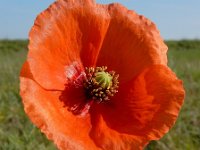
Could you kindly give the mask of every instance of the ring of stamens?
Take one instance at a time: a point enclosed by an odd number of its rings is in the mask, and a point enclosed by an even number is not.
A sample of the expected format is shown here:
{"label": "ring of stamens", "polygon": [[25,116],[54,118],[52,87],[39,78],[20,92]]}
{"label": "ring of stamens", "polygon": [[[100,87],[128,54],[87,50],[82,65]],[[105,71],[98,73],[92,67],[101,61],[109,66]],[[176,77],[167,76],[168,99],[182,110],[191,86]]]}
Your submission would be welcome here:
{"label": "ring of stamens", "polygon": [[110,97],[114,96],[118,91],[119,83],[118,79],[119,77],[120,76],[113,71],[106,72],[107,68],[106,66],[102,66],[104,67],[100,67],[92,68],[94,67],[85,68],[86,78],[86,79],[84,82],[84,86],[86,91],[86,95],[88,99],[92,99],[96,101],[98,103],[104,102],[110,100]]}

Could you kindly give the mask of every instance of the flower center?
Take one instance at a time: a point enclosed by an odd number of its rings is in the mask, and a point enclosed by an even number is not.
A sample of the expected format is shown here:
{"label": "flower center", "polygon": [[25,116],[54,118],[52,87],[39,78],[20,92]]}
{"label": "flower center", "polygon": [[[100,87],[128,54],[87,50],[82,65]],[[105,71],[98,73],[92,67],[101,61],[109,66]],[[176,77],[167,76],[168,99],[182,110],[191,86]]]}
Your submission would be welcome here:
{"label": "flower center", "polygon": [[86,95],[88,99],[92,99],[97,102],[99,103],[104,102],[110,100],[110,97],[114,96],[118,91],[118,84],[119,86],[118,77],[120,76],[113,71],[106,72],[107,68],[108,67],[102,66],[104,67],[100,67],[92,68],[94,67],[85,68],[86,75],[86,79],[84,82],[84,86],[86,91]]}
{"label": "flower center", "polygon": [[99,86],[103,88],[104,90],[106,88],[110,88],[112,84],[112,79],[113,77],[107,72],[101,71],[103,72],[99,72],[95,73],[95,79]]}

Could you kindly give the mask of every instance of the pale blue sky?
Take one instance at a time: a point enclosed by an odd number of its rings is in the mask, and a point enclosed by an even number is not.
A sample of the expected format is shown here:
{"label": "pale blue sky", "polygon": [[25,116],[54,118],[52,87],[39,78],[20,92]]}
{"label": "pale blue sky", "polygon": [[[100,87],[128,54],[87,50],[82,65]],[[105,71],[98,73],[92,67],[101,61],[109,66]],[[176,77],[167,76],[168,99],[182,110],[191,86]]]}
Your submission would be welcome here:
{"label": "pale blue sky", "polygon": [[[134,10],[140,14],[144,15],[156,23],[160,31],[162,36],[166,39],[191,39],[200,38],[200,0],[97,0],[97,2],[102,3],[106,3],[117,2],[121,3],[126,6],[130,9]],[[32,25],[37,14],[49,6],[54,0],[0,0],[0,38],[10,38],[14,39],[19,38],[28,38],[28,33]]]}

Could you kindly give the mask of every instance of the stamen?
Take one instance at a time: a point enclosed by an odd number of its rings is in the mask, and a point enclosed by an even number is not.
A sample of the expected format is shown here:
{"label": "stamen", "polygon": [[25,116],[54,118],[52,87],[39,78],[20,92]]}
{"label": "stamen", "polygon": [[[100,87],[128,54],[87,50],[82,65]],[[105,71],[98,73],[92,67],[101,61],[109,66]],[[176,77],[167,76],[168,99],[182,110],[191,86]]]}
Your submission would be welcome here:
{"label": "stamen", "polygon": [[86,80],[84,81],[84,85],[86,92],[87,97],[88,99],[92,99],[97,102],[99,103],[104,102],[110,100],[110,97],[114,96],[118,91],[119,83],[118,80],[119,76],[117,73],[116,75],[114,71],[107,72],[107,67],[105,66],[101,67],[99,67],[93,68],[94,67],[85,68],[86,76]]}

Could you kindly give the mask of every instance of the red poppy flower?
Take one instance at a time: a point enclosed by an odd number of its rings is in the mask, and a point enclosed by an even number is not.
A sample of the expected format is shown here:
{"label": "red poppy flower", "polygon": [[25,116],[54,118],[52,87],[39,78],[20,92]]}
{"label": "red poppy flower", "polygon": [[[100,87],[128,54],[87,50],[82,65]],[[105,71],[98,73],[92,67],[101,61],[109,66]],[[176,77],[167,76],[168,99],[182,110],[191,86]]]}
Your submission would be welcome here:
{"label": "red poppy flower", "polygon": [[31,30],[29,38],[30,41],[28,57],[22,69],[20,77],[20,91],[23,101],[25,111],[36,126],[40,128],[43,133],[56,144],[59,149],[68,150],[95,150],[99,149],[110,150],[133,150],[142,149],[151,140],[156,140],[161,138],[174,124],[184,99],[184,90],[181,81],[177,79],[176,75],[167,67],[167,47],[163,42],[155,25],[149,20],[144,17],[137,14],[133,11],[128,10],[120,4],[111,4],[107,5],[97,4],[91,0],[58,0],[38,16]]}

